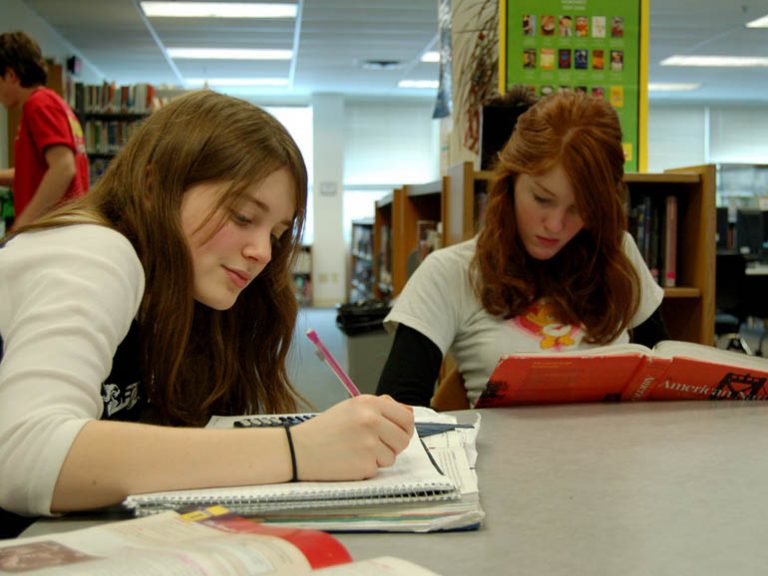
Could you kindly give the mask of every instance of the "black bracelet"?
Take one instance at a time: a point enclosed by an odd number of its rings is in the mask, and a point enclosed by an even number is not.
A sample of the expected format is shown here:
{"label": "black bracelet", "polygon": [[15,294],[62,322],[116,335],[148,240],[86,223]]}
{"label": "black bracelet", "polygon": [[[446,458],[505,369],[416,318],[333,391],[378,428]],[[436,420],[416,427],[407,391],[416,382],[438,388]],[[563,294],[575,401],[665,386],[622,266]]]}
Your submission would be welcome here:
{"label": "black bracelet", "polygon": [[289,424],[284,424],[284,427],[286,434],[290,451],[291,462],[292,468],[292,473],[291,482],[298,482],[297,465],[296,456],[293,442],[291,430],[290,431],[291,425]]}

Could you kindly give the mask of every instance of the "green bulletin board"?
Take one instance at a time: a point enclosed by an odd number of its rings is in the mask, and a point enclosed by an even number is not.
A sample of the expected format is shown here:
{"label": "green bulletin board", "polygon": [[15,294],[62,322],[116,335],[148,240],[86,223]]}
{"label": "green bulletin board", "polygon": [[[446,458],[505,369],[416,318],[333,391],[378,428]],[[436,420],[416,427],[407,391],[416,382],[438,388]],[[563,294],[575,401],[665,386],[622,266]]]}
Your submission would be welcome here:
{"label": "green bulletin board", "polygon": [[582,90],[611,102],[619,115],[622,126],[626,161],[625,170],[632,173],[638,170],[641,68],[641,0],[506,0],[505,58],[506,68],[504,76],[507,88],[515,84],[529,85],[537,96],[564,89]]}

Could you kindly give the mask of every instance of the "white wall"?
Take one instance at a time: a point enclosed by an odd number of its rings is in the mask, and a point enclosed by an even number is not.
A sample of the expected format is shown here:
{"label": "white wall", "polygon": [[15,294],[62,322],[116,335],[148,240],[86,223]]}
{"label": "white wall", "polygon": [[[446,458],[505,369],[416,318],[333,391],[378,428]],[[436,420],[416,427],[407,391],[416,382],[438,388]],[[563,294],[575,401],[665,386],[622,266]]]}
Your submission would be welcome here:
{"label": "white wall", "polygon": [[745,163],[768,164],[768,106],[702,105],[655,105],[651,103],[649,113],[648,171],[657,172],[672,168],[709,163]]}
{"label": "white wall", "polygon": [[344,168],[344,185],[349,188],[370,185],[386,185],[398,187],[404,184],[419,184],[437,179],[439,172],[439,123],[431,118],[435,102],[429,101],[397,102],[377,100],[373,101],[347,101],[343,127],[345,143]]}

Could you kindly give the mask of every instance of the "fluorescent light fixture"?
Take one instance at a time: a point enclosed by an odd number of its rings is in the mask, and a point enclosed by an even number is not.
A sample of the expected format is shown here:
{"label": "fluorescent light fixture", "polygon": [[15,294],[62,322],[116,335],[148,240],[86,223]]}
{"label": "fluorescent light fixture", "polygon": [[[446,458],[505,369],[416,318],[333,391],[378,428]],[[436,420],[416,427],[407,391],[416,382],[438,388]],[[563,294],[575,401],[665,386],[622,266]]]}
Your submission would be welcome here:
{"label": "fluorescent light fixture", "polygon": [[663,66],[713,67],[764,67],[768,66],[768,57],[738,56],[689,56],[677,55],[664,59],[659,63]]}
{"label": "fluorescent light fixture", "polygon": [[440,62],[440,53],[437,51],[428,51],[423,54],[421,58],[421,62],[438,63]]}
{"label": "fluorescent light fixture", "polygon": [[764,16],[749,22],[746,25],[746,27],[751,28],[768,28],[768,15]]}
{"label": "fluorescent light fixture", "polygon": [[239,60],[290,60],[293,55],[292,50],[274,49],[219,49],[197,48],[168,48],[167,50],[170,57],[174,59],[216,59]]}
{"label": "fluorescent light fixture", "polygon": [[651,92],[659,92],[682,91],[690,91],[697,90],[701,85],[697,83],[648,83],[648,90]]}
{"label": "fluorescent light fixture", "polygon": [[401,80],[398,84],[398,88],[406,88],[429,89],[437,89],[439,85],[438,80]]}
{"label": "fluorescent light fixture", "polygon": [[258,86],[287,86],[289,82],[287,78],[213,78],[209,79],[199,78],[190,78],[185,80],[185,84],[189,86],[197,86],[201,87],[206,85],[210,86],[233,87]]}
{"label": "fluorescent light fixture", "polygon": [[140,3],[146,17],[185,17],[208,18],[214,17],[227,18],[296,18],[297,4],[277,4],[214,2],[181,2],[145,1]]}

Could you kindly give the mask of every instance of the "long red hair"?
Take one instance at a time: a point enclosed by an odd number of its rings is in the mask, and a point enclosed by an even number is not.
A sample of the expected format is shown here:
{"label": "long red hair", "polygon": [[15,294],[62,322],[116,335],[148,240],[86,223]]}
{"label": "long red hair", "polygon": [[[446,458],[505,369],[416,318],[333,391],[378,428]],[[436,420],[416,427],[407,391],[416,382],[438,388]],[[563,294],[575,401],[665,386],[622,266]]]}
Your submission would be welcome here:
{"label": "long red hair", "polygon": [[[536,299],[547,297],[561,322],[584,325],[587,342],[603,344],[613,341],[629,324],[639,305],[639,277],[622,248],[626,225],[625,201],[626,187],[623,181],[624,158],[620,122],[613,108],[605,101],[575,92],[561,92],[542,99],[520,116],[510,139],[499,155],[489,187],[484,229],[479,234],[472,270],[475,290],[485,309],[491,314],[509,318],[519,315]],[[557,255],[546,261],[535,260],[528,255],[518,235],[514,205],[514,187],[518,174],[543,174],[557,165],[561,165],[570,178],[579,212],[585,226]]]}

